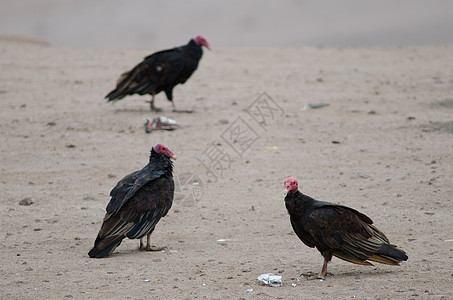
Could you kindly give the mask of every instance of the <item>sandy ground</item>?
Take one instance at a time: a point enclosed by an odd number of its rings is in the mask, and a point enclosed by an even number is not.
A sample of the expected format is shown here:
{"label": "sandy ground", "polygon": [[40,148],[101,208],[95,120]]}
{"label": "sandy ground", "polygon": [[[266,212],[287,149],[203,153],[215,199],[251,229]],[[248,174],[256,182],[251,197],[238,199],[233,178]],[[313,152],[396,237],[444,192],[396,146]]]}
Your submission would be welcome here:
{"label": "sandy ground", "polygon": [[[148,97],[133,96],[115,104],[106,104],[103,98],[113,87],[118,76],[154,50],[95,50],[55,47],[36,41],[0,38],[0,163],[0,206],[1,238],[0,299],[196,299],[315,299],[437,299],[453,297],[453,181],[453,46],[365,48],[223,48],[205,53],[198,70],[186,85],[177,87],[174,92],[176,105],[182,109],[195,109],[193,114],[172,114],[170,103],[160,94],[155,104],[165,110],[162,114],[179,122],[183,127],[175,131],[146,134],[143,127],[144,119],[159,116],[149,111]],[[410,259],[399,267],[379,265],[373,267],[357,266],[334,258],[328,269],[336,275],[323,281],[297,280],[300,272],[321,270],[322,258],[318,252],[303,245],[292,231],[283,201],[283,181],[288,176],[298,177],[303,192],[316,198],[351,206],[370,216],[390,240],[408,253]],[[175,177],[179,182],[175,203],[168,216],[160,221],[153,236],[154,244],[169,246],[165,252],[140,252],[137,240],[125,240],[110,258],[90,259],[87,254],[100,227],[110,190],[120,178],[146,165],[150,148],[157,142],[165,142],[179,156],[175,164]],[[271,288],[257,281],[258,275],[270,272],[283,276],[283,286]],[[322,108],[304,110],[304,105],[321,103],[330,105]],[[30,206],[18,205],[27,196],[36,201]]]}

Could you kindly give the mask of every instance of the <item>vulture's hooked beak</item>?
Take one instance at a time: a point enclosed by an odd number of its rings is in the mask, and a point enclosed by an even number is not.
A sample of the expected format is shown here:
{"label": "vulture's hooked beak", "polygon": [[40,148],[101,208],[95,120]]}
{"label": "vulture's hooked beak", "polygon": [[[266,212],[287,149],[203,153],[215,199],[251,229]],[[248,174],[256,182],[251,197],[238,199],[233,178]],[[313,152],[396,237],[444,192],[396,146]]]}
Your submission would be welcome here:
{"label": "vulture's hooked beak", "polygon": [[285,197],[287,195],[288,191],[287,189],[284,189],[283,193]]}
{"label": "vulture's hooked beak", "polygon": [[175,156],[174,154],[171,158],[171,159],[176,160],[177,158],[176,154]]}

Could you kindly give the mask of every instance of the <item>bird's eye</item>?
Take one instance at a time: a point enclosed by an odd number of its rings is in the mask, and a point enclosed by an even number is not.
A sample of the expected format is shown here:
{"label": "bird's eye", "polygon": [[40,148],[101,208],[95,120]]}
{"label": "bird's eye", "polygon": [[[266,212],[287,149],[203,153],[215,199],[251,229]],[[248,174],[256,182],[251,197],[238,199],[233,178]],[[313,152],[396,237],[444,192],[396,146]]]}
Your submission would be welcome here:
{"label": "bird's eye", "polygon": [[164,147],[160,148],[163,150],[166,150],[166,148]]}

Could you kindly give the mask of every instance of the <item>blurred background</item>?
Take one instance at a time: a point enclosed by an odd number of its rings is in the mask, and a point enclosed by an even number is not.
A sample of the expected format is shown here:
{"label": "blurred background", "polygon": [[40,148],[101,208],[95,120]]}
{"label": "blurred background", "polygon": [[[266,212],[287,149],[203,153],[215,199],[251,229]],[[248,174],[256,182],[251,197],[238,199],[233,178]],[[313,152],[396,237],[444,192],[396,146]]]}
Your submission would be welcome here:
{"label": "blurred background", "polygon": [[166,48],[184,44],[196,34],[203,34],[213,47],[246,46],[345,46],[412,45],[444,44],[453,42],[453,1],[449,0],[302,0],[230,0],[226,1],[200,0],[49,0],[0,0],[0,34],[30,36],[42,38],[55,45],[90,48],[109,48],[120,49],[143,48]]}

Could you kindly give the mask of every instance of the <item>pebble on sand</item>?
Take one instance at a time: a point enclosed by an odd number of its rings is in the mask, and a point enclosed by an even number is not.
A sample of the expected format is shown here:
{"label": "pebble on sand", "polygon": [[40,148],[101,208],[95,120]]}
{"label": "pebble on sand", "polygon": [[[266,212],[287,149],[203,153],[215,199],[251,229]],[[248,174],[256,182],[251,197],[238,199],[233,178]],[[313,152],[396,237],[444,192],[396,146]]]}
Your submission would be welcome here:
{"label": "pebble on sand", "polygon": [[25,197],[27,198],[23,198],[19,203],[19,205],[28,206],[34,203],[36,201],[31,197]]}

